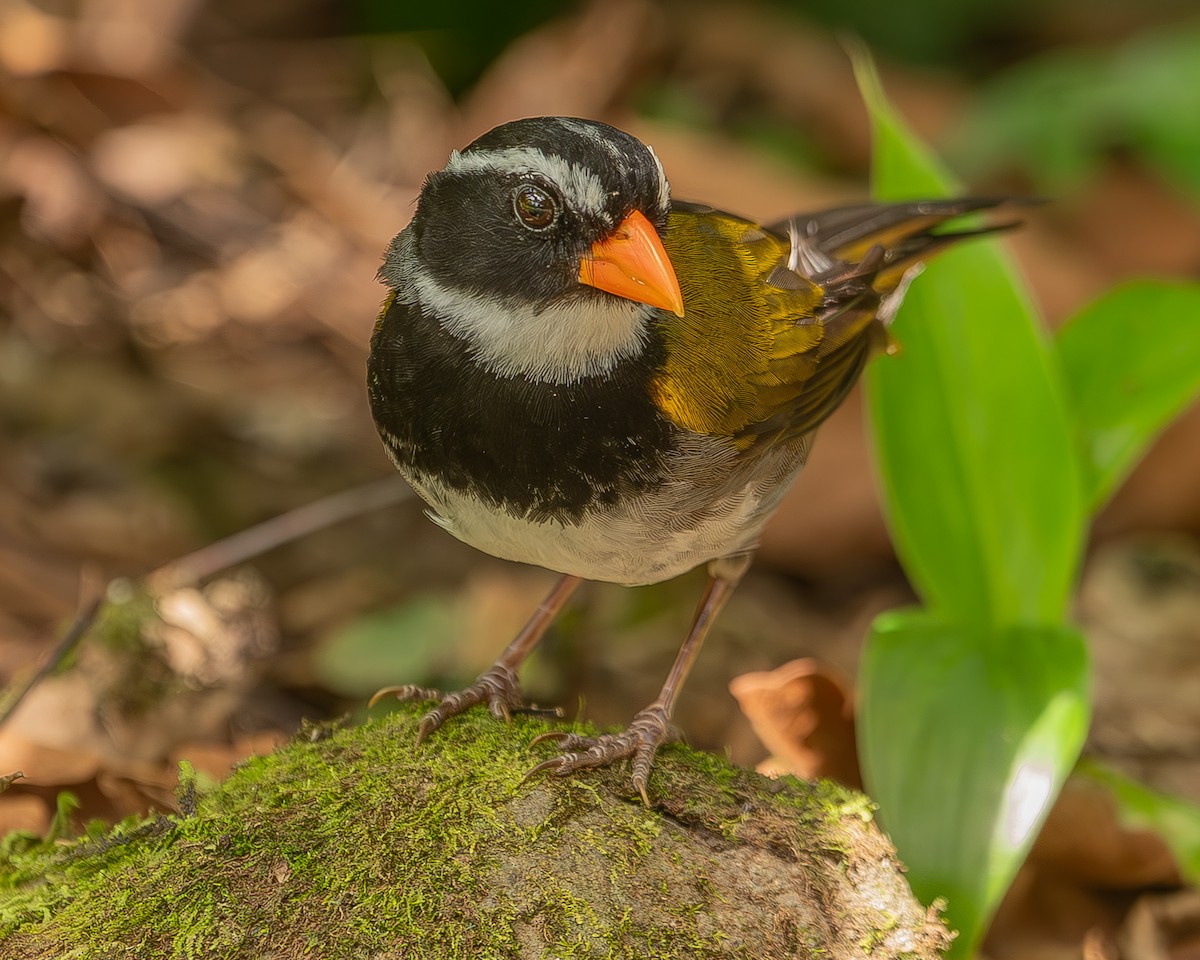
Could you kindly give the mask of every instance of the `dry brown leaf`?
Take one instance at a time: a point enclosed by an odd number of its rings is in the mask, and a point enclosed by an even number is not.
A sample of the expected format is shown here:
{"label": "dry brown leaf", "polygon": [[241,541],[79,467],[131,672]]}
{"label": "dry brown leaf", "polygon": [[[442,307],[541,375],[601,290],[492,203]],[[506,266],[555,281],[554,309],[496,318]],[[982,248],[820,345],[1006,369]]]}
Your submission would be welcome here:
{"label": "dry brown leaf", "polygon": [[1094,710],[1088,750],[1135,778],[1158,789],[1200,801],[1200,703],[1195,683],[1180,680],[1200,676],[1200,544],[1182,536],[1107,545],[1095,551],[1085,571],[1077,605],[1077,618],[1086,631],[1094,663]]}
{"label": "dry brown leaf", "polygon": [[71,22],[67,19],[51,15],[22,0],[8,0],[3,20],[0,24],[0,66],[11,75],[21,77],[41,75],[62,67],[66,61],[71,31]]}
{"label": "dry brown leaf", "polygon": [[138,766],[136,774],[101,771],[96,777],[95,784],[96,789],[118,817],[146,813],[150,810],[174,810],[176,806],[174,791],[177,781],[176,770],[161,765],[143,764]]}
{"label": "dry brown leaf", "polygon": [[1098,894],[1065,880],[1052,871],[1044,871],[1035,865],[1027,863],[1022,867],[998,909],[984,943],[984,954],[991,960],[1029,960],[1034,957],[1049,960],[1079,960],[1087,950],[1092,957],[1114,949],[1114,938],[1129,907],[1135,898],[1135,894]]}
{"label": "dry brown leaf", "polygon": [[1198,960],[1200,956],[1200,891],[1187,890],[1173,893],[1147,895],[1140,898],[1131,911],[1118,937],[1124,960]]}
{"label": "dry brown leaf", "polygon": [[1144,531],[1181,531],[1200,537],[1200,498],[1195,495],[1200,486],[1200,404],[1193,404],[1166,427],[1096,521],[1093,536],[1102,541],[1126,538]]}
{"label": "dry brown leaf", "polygon": [[[48,677],[30,691],[0,729],[0,769],[23,769],[32,783],[60,783],[89,778],[94,771],[96,759],[102,752],[103,738],[97,733],[97,694],[87,679],[79,671]],[[56,751],[39,757],[39,750]]]}
{"label": "dry brown leaf", "polygon": [[278,647],[278,628],[271,605],[270,591],[259,576],[244,567],[231,576],[217,579],[201,589],[186,587],[169,591],[157,600],[158,621],[146,625],[146,639],[160,649],[173,672],[191,685],[220,686],[229,690],[245,686],[254,674],[257,664]]}
{"label": "dry brown leaf", "polygon": [[237,159],[239,134],[225,122],[197,111],[148,117],[144,122],[114,128],[97,139],[91,150],[92,168],[100,180],[123,197],[143,206],[154,207],[175,199],[186,192],[203,189],[231,190],[239,186],[243,176]]}
{"label": "dry brown leaf", "polygon": [[1121,824],[1115,797],[1101,785],[1081,777],[1072,777],[1066,783],[1030,853],[1030,861],[1088,888],[1102,890],[1128,890],[1177,886],[1181,881],[1177,865],[1166,843],[1152,831]]}
{"label": "dry brown leaf", "polygon": [[177,43],[202,0],[84,0],[80,5],[76,33],[77,55],[94,70],[115,75],[140,77],[167,67],[178,53]]}
{"label": "dry brown leaf", "polygon": [[[988,955],[995,960],[1023,960],[1032,955],[1068,958],[1081,956],[1116,956],[1118,938],[1128,939],[1133,930],[1142,945],[1146,942],[1145,919],[1130,913],[1131,907],[1145,898],[1145,892],[1178,886],[1181,878],[1173,858],[1164,841],[1149,830],[1127,827],[1120,822],[1114,798],[1103,786],[1082,777],[1071,777],[1052,809],[1025,863],[997,913],[987,939]],[[1130,953],[1123,943],[1118,954],[1124,958],[1161,956],[1146,952]]]}
{"label": "dry brown leaf", "polygon": [[24,199],[21,217],[25,231],[36,237],[42,237],[60,247],[71,247],[80,243],[95,228],[107,211],[108,202],[86,174],[79,160],[67,146],[50,136],[32,134],[20,138],[10,146],[2,171],[4,189],[15,193]]}
{"label": "dry brown leaf", "polygon": [[662,13],[646,0],[592,0],[578,17],[553,21],[517,39],[486,71],[463,106],[463,136],[471,140],[497,125],[517,117],[545,115],[600,116],[607,112],[619,92],[627,83],[635,65],[659,39]]}
{"label": "dry brown leaf", "polygon": [[853,715],[853,704],[848,681],[833,668],[810,658],[791,661],[772,671],[743,674],[730,681],[729,689],[750,721],[756,733],[772,755],[772,770],[783,769],[805,779],[827,777],[861,789]]}
{"label": "dry brown leaf", "polygon": [[176,749],[171,759],[171,769],[176,770],[180,761],[187,761],[199,772],[217,780],[223,780],[231,771],[234,766],[252,756],[263,756],[272,752],[287,740],[287,734],[277,730],[264,730],[238,737],[231,743],[219,743],[211,741],[182,742]]}
{"label": "dry brown leaf", "polygon": [[27,785],[62,787],[84,782],[93,779],[101,767],[101,759],[97,754],[81,749],[69,749],[53,747],[6,728],[0,730],[0,769],[20,769],[27,773],[23,780]]}
{"label": "dry brown leaf", "polygon": [[46,834],[50,825],[52,813],[48,803],[41,797],[27,793],[10,793],[0,798],[0,835],[6,835],[15,831],[23,831],[42,836]]}

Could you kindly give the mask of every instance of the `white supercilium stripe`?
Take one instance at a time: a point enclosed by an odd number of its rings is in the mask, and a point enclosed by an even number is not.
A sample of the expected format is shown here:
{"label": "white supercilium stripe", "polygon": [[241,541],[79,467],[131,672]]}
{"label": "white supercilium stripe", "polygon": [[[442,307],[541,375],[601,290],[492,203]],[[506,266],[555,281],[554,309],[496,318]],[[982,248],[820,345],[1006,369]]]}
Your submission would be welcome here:
{"label": "white supercilium stripe", "polygon": [[655,151],[647,144],[646,149],[650,154],[656,166],[658,178],[658,205],[659,209],[664,210],[668,209],[670,202],[670,190],[663,166]]}
{"label": "white supercilium stripe", "polygon": [[500,376],[524,376],[543,382],[569,383],[611,370],[619,361],[637,353],[646,340],[646,321],[652,309],[642,304],[615,298],[585,299],[536,311],[530,307],[509,304],[483,295],[450,289],[420,271],[414,271],[402,289],[405,301],[416,302],[436,315],[443,327],[472,346],[478,359]]}
{"label": "white supercilium stripe", "polygon": [[[627,171],[630,159],[622,150],[613,139],[606,135],[593,124],[564,117],[558,121],[562,126],[588,139],[596,148],[604,151],[622,169]],[[668,208],[670,201],[670,190],[663,166],[652,147],[647,144],[642,144],[649,154],[656,168],[658,182],[657,187],[656,209],[664,211]]]}
{"label": "white supercilium stripe", "polygon": [[538,174],[557,185],[575,206],[595,216],[603,217],[608,196],[597,175],[556,155],[547,154],[534,147],[515,147],[495,150],[462,153],[454,151],[444,169],[446,173],[462,175],[485,171],[506,174]]}

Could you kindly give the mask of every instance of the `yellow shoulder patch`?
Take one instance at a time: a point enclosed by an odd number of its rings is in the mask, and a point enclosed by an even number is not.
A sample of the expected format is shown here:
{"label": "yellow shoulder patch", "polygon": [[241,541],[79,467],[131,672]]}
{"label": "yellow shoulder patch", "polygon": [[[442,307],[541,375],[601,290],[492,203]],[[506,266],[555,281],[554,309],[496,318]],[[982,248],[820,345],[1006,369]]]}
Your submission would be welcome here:
{"label": "yellow shoulder patch", "polygon": [[788,254],[787,243],[746,221],[720,212],[673,211],[664,243],[680,282],[684,303],[684,317],[664,316],[659,327],[666,346],[666,360],[651,384],[651,396],[661,412],[680,427],[699,433],[735,437],[774,415],[797,397],[816,367],[816,350],[822,341],[823,328],[814,315],[824,293],[816,283],[806,282],[797,289],[783,289],[768,283],[766,279]]}

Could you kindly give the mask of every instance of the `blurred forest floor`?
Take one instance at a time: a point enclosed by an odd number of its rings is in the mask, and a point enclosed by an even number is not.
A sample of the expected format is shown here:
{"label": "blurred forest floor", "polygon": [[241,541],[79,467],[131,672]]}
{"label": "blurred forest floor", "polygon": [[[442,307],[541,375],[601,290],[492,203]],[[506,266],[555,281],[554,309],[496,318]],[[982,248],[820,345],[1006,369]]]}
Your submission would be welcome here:
{"label": "blurred forest floor", "polygon": [[[423,176],[480,133],[512,117],[548,113],[602,117],[654,144],[678,195],[764,218],[864,196],[869,150],[865,115],[836,35],[767,4],[611,1],[577,5],[518,36],[463,89],[448,90],[428,35],[351,32],[328,4],[183,0],[90,0],[54,6],[4,0],[0,19],[0,682],[14,690],[44,660],[78,608],[111,583],[101,622],[0,728],[0,771],[27,774],[0,799],[0,829],[47,830],[60,790],[77,795],[82,819],[170,806],[180,758],[214,777],[294,731],[302,718],[362,710],[366,694],[390,682],[462,682],[488,664],[548,588],[550,576],[485,558],[437,531],[392,477],[366,408],[365,349],[383,292],[373,277],[386,243],[406,223]],[[714,632],[676,717],[691,742],[753,766],[771,752],[773,768],[857,778],[850,713],[857,648],[874,613],[913,598],[892,554],[876,497],[857,392],[821,431],[812,461],[767,535],[759,565]],[[1090,750],[1156,787],[1200,800],[1200,408],[1175,423],[1099,520],[1078,610],[1097,658],[1097,707]],[[1051,326],[1124,277],[1200,278],[1200,190],[1191,191],[1114,135],[1083,168],[1060,171],[1053,199],[1008,241]],[[1077,956],[1111,941],[1138,957],[1137,910],[1164,924],[1162,902],[1141,897],[1178,881],[1157,838],[1119,827],[1102,797],[1084,796],[1049,828],[989,944],[997,955]],[[528,669],[527,690],[602,723],[621,722],[655,694],[700,591],[697,576],[640,591],[593,587]],[[884,84],[904,114],[933,143],[951,146],[993,77],[1031,54],[1084,43],[1100,57],[1145,34],[1200,30],[1165,6],[1130,11],[1060,3],[979,73],[883,61]],[[148,603],[139,578],[194,550],[282,513],[344,491],[363,511],[203,580],[159,576]],[[1039,193],[1047,185],[1014,154],[966,170],[974,192]]]}

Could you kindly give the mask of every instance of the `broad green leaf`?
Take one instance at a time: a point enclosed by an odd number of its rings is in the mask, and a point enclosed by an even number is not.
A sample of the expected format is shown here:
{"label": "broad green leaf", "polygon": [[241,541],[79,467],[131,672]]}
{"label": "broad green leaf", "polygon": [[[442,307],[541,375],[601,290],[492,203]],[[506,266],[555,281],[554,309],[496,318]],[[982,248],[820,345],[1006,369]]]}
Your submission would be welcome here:
{"label": "broad green leaf", "polygon": [[1039,189],[1057,197],[1075,190],[1088,181],[1104,160],[1099,146],[1114,124],[1114,82],[1106,53],[1097,49],[1060,49],[1026,60],[990,78],[973,102],[953,145],[953,154],[969,169],[987,174],[1019,162],[1029,170]]}
{"label": "broad green leaf", "polygon": [[882,825],[895,844],[916,895],[925,903],[944,896],[949,924],[961,932],[951,955],[970,957],[995,908],[1023,860],[1085,739],[1089,710],[1088,661],[1083,637],[1071,628],[1048,626],[992,628],[981,624],[948,624],[923,612],[910,610],[885,614],[876,620],[861,666],[859,739],[868,793],[880,803]]}
{"label": "broad green leaf", "polygon": [[[1114,59],[1109,87],[1113,93],[1108,116],[1118,116],[1118,125],[1130,128],[1118,134],[1166,175],[1192,194],[1193,199],[1200,198],[1200,99],[1200,22],[1144,33],[1117,47],[1110,55]],[[1113,141],[1097,137],[1097,154]]]}
{"label": "broad green leaf", "polygon": [[1200,59],[1200,21],[1189,24],[1173,24],[1165,30],[1146,30],[1108,47],[1054,49],[998,73],[982,87],[956,139],[955,153],[968,168],[985,175],[1021,164],[1044,192],[1057,197],[1079,191],[1107,162],[1113,143],[1120,143],[1134,158],[1157,168],[1198,199],[1200,196]]}
{"label": "broad green leaf", "polygon": [[1108,788],[1116,800],[1121,821],[1130,825],[1153,831],[1166,843],[1173,855],[1185,882],[1195,886],[1200,884],[1200,805],[1180,797],[1158,792],[1129,778],[1113,769],[1092,761],[1085,761],[1080,765],[1079,774]]}
{"label": "broad green leaf", "polygon": [[[914,282],[894,327],[900,354],[875,361],[867,374],[877,456],[895,543],[905,567],[927,606],[946,620],[995,623],[1058,622],[1063,616],[1075,581],[1084,522],[1079,459],[1055,360],[1011,267],[992,241],[970,241],[937,257]],[[857,68],[874,127],[875,191],[887,200],[945,194],[955,187],[926,148],[908,132],[882,96],[869,69],[860,61]]]}
{"label": "broad green leaf", "polygon": [[953,176],[931,149],[908,130],[903,120],[888,101],[873,63],[866,49],[851,46],[851,52],[856,81],[868,110],[872,134],[872,180],[874,193],[882,200],[893,200],[948,196],[960,190]]}
{"label": "broad green leaf", "polygon": [[451,595],[428,594],[416,597],[399,607],[363,616],[341,628],[324,641],[315,656],[315,669],[325,685],[343,694],[355,697],[369,694],[389,683],[425,683],[445,678],[453,669],[454,653],[465,630],[463,613]]}
{"label": "broad green leaf", "polygon": [[1082,438],[1086,461],[1085,486],[1092,509],[1098,509],[1130,471],[1157,433],[1200,391],[1200,285],[1147,280],[1132,282],[1111,290],[1071,319],[1058,333],[1058,350],[1068,393]]}

